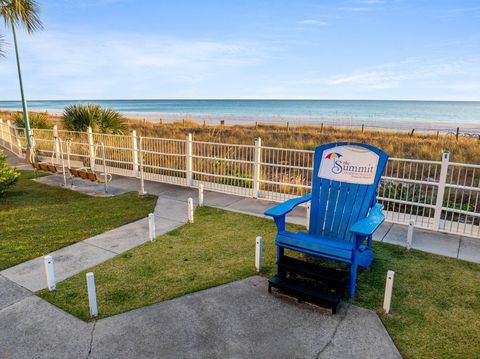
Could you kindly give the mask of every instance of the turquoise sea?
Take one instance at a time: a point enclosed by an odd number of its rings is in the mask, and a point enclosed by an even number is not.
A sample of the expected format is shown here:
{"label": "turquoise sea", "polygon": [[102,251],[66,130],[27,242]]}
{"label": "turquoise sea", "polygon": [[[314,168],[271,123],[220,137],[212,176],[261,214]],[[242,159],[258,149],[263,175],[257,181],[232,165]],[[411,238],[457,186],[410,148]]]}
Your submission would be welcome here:
{"label": "turquoise sea", "polygon": [[[450,129],[459,126],[469,129],[476,130],[480,128],[480,102],[432,101],[391,101],[369,100],[60,100],[56,101],[28,101],[29,110],[46,110],[50,112],[61,112],[65,106],[74,103],[85,103],[94,102],[104,106],[111,107],[132,117],[143,118],[153,121],[186,118],[196,119],[213,123],[223,119],[231,123],[248,123],[259,122],[303,124],[336,123],[340,125],[349,125],[356,126],[364,123],[369,126],[384,128]],[[0,101],[0,109],[20,109],[22,104],[18,101]]]}

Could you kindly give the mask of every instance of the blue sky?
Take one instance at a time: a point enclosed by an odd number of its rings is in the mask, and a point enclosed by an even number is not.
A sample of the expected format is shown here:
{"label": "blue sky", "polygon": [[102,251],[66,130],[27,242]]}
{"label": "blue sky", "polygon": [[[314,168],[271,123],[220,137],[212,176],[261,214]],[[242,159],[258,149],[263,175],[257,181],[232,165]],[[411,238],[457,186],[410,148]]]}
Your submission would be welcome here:
{"label": "blue sky", "polygon": [[[341,0],[337,1],[289,0],[241,0],[235,1],[189,0],[162,1],[126,0],[39,0],[45,30],[32,36],[19,36],[26,94],[29,99],[108,99],[131,98],[263,98],[480,100],[480,1]],[[7,57],[0,60],[0,100],[18,100],[19,94],[11,35],[8,29],[0,28],[7,41]]]}

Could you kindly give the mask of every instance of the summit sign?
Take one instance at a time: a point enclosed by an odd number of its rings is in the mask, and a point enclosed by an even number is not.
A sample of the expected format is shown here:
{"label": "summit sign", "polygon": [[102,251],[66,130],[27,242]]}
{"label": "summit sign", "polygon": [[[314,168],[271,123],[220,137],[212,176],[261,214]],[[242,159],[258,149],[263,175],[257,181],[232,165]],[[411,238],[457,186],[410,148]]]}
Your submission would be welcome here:
{"label": "summit sign", "polygon": [[361,147],[350,145],[345,145],[331,148],[327,150],[323,151],[318,177],[337,181],[358,184],[372,184],[374,181],[379,160],[379,156],[375,153],[367,149]]}

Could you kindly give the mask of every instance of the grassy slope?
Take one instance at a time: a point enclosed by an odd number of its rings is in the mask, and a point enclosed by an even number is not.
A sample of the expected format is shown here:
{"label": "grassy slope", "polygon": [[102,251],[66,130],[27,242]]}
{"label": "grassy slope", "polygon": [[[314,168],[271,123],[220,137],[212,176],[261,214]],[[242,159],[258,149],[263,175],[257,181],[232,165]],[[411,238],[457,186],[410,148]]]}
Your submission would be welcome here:
{"label": "grassy slope", "polygon": [[52,251],[114,228],[144,217],[154,209],[156,199],[153,195],[141,199],[134,193],[128,193],[120,196],[109,198],[98,198],[85,195],[69,190],[37,183],[31,180],[34,172],[22,172],[19,182],[0,199],[0,270],[48,253]]}
{"label": "grassy slope", "polygon": [[[195,224],[185,226],[157,238],[157,243],[148,243],[93,268],[96,278],[98,302],[101,316],[107,316],[249,276],[254,274],[254,258],[255,236],[264,235],[264,275],[269,276],[274,272],[275,249],[274,242],[275,228],[272,222],[264,219],[208,208],[196,210]],[[412,250],[408,252],[403,248],[391,245],[375,243],[376,259],[371,270],[361,273],[357,298],[355,304],[376,310],[382,307],[386,272],[390,268],[396,272],[393,302],[393,316],[381,316],[386,326],[402,353],[409,358],[471,357],[480,356],[480,341],[478,334],[480,327],[480,265],[473,264]],[[38,295],[83,319],[88,319],[88,303],[84,272],[57,285],[57,293],[42,291]]]}

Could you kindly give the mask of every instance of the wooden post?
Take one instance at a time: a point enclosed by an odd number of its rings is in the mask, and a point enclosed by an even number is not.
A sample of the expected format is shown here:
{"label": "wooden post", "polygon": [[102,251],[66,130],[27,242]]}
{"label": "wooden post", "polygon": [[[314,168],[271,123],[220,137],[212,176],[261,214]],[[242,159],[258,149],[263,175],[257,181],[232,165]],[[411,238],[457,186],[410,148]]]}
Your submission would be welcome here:
{"label": "wooden post", "polygon": [[188,198],[187,202],[188,216],[188,223],[194,223],[194,215],[193,200],[192,198]]}
{"label": "wooden post", "polygon": [[416,129],[412,129],[411,134],[410,132],[410,137],[413,137],[415,130]]}
{"label": "wooden post", "polygon": [[413,234],[415,222],[414,220],[410,220],[409,222],[407,234],[406,246],[407,250],[410,250],[412,245],[413,239]]}
{"label": "wooden post", "polygon": [[364,124],[362,124],[361,128],[361,132],[364,133]]}
{"label": "wooden post", "polygon": [[321,126],[320,132],[323,133],[324,127],[324,125],[322,121]]}
{"label": "wooden post", "polygon": [[221,120],[220,123],[221,127],[223,128],[225,124],[225,120]]}
{"label": "wooden post", "polygon": [[394,271],[389,270],[387,273],[387,277],[385,291],[383,308],[386,314],[390,313],[391,303],[393,285],[394,275]]}
{"label": "wooden post", "polygon": [[47,282],[47,286],[50,291],[54,291],[56,288],[55,282],[54,267],[53,258],[49,255],[45,256],[44,257],[44,263]]}
{"label": "wooden post", "polygon": [[289,122],[287,122],[286,127],[287,132],[289,132],[289,126],[290,128],[289,124],[290,126]]}
{"label": "wooden post", "polygon": [[436,138],[439,139],[439,131],[437,130],[436,134]]}
{"label": "wooden post", "polygon": [[89,272],[86,274],[87,284],[89,302],[90,314],[93,318],[98,316],[98,311],[96,297],[96,293],[94,276],[93,272]]}
{"label": "wooden post", "polygon": [[458,142],[460,128],[458,127],[457,126],[456,133],[456,139]]}
{"label": "wooden post", "polygon": [[256,237],[256,245],[255,258],[255,262],[256,272],[261,272],[262,270],[262,255],[263,249],[262,251],[263,243],[263,239],[261,236],[257,236],[259,237]]}
{"label": "wooden post", "polygon": [[154,242],[156,237],[155,218],[155,217],[154,213],[150,213],[148,216],[149,234],[149,240],[152,242]]}

